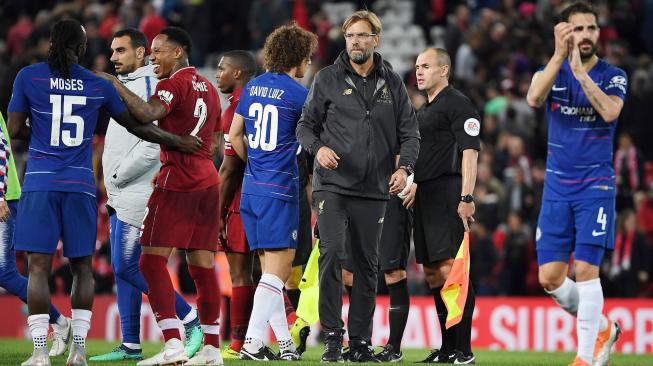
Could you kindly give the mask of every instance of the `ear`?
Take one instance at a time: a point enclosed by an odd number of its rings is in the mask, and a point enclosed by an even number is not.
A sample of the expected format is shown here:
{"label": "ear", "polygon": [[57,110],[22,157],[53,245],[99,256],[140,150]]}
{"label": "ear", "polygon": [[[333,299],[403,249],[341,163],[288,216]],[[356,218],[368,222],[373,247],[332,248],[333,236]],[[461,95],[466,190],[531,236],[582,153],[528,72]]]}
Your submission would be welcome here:
{"label": "ear", "polygon": [[138,47],[136,50],[136,56],[138,60],[143,60],[145,57],[145,48],[143,47]]}
{"label": "ear", "polygon": [[381,36],[377,35],[373,37],[374,43],[374,48],[377,48],[379,46],[380,42],[380,37]]}
{"label": "ear", "polygon": [[184,52],[183,47],[179,46],[178,45],[175,49],[175,54],[174,52],[175,59],[179,59],[183,58],[183,54]]}
{"label": "ear", "polygon": [[450,71],[450,66],[448,65],[443,65],[441,73],[442,73],[442,77],[444,77],[448,75]]}
{"label": "ear", "polygon": [[242,70],[238,69],[235,69],[233,75],[235,80],[236,79],[240,79],[242,75]]}

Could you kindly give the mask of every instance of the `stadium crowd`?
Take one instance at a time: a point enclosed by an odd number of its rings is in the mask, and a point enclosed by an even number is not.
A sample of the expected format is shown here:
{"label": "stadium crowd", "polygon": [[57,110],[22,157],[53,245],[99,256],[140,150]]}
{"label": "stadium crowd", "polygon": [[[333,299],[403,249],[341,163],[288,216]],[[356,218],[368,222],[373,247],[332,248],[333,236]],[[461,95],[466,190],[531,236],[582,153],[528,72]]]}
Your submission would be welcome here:
{"label": "stadium crowd", "polygon": [[[409,25],[421,29],[418,38],[423,44],[445,47],[454,58],[452,84],[471,98],[482,116],[482,143],[475,194],[477,211],[472,238],[472,280],[479,295],[541,295],[535,257],[535,227],[542,196],[546,154],[546,125],[543,111],[529,108],[525,97],[533,73],[545,63],[553,48],[552,27],[563,0],[484,0],[480,1],[446,0],[327,2],[312,0],[240,0],[208,1],[80,0],[70,1],[39,0],[35,1],[6,1],[0,11],[0,108],[5,116],[16,72],[25,66],[47,58],[50,28],[53,22],[70,16],[83,22],[88,36],[88,50],[82,66],[113,73],[109,44],[114,32],[125,27],[139,27],[151,40],[165,25],[179,25],[189,32],[195,44],[192,61],[208,79],[213,80],[218,57],[223,52],[233,49],[259,50],[268,34],[276,27],[292,20],[318,34],[319,40],[311,71],[304,80],[307,87],[314,72],[331,63],[345,46],[337,16],[333,10],[343,5],[353,10],[367,6],[388,18],[404,10],[410,14]],[[620,119],[614,156],[617,184],[617,235],[615,251],[605,259],[601,269],[605,295],[615,297],[650,297],[653,293],[651,274],[653,266],[653,145],[645,141],[653,132],[645,116],[653,115],[653,33],[645,31],[653,28],[653,0],[617,1],[594,1],[598,7],[601,30],[600,55],[610,63],[625,70],[630,78],[630,87]],[[106,200],[100,167],[104,132],[99,128],[94,142],[99,212],[97,250],[93,261],[97,293],[111,293],[114,287],[108,243],[108,216],[103,204]],[[404,64],[396,70],[404,72],[404,80],[416,109],[425,102],[425,97],[417,90],[414,69],[410,66],[421,49],[415,48],[412,55],[390,58]],[[56,259],[51,285],[55,293],[70,293],[72,277],[60,254]],[[408,276],[410,294],[429,294],[420,267],[411,259]],[[13,146],[19,171],[24,168],[27,146],[16,141]],[[179,285],[183,292],[195,291],[188,273],[179,270]],[[184,270],[183,255],[172,266]],[[24,267],[24,260],[18,260],[19,268]],[[410,7],[397,7],[403,2]]]}

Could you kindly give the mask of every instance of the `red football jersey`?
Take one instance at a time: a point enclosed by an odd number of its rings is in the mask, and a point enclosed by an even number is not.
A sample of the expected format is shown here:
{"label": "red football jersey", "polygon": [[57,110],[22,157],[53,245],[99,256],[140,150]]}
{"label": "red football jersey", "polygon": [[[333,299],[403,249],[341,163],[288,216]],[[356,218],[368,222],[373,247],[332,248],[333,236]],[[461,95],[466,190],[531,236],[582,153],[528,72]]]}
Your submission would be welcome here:
{"label": "red football jersey", "polygon": [[211,150],[212,136],[216,126],[219,122],[221,109],[218,95],[216,90],[208,80],[197,74],[194,67],[185,67],[175,72],[167,79],[161,80],[157,85],[153,98],[159,99],[169,113],[163,119],[159,120],[159,127],[171,133],[179,135],[186,135],[190,134],[202,138],[203,146],[193,154],[186,154],[161,146],[161,158],[162,166],[156,184],[163,189],[183,192],[200,191],[219,182],[218,174],[212,160]]}
{"label": "red football jersey", "polygon": [[232,147],[231,142],[229,138],[229,133],[234,114],[238,104],[243,89],[241,88],[233,91],[229,98],[228,97],[229,105],[222,114],[221,121],[222,129],[225,143],[224,148],[224,155],[233,156],[237,155],[235,151]]}
{"label": "red football jersey", "polygon": [[[229,105],[222,114],[221,121],[222,129],[225,143],[224,146],[224,156],[237,156],[236,152],[232,147],[229,137],[229,132],[235,111],[237,107],[243,88],[235,89],[228,99]],[[228,211],[239,212],[242,183],[242,178],[238,183],[238,185],[234,197]]]}

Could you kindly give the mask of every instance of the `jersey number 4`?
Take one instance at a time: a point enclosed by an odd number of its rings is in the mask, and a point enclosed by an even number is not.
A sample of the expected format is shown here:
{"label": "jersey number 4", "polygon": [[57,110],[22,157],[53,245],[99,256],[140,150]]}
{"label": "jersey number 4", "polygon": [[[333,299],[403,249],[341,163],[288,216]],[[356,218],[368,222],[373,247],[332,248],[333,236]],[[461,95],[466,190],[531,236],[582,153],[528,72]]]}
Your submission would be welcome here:
{"label": "jersey number 4", "polygon": [[265,151],[271,151],[275,150],[277,146],[278,126],[278,109],[273,105],[265,105],[265,107],[260,103],[251,103],[249,110],[249,117],[255,119],[254,128],[256,129],[255,134],[248,134],[249,147],[252,149],[260,148]]}
{"label": "jersey number 4", "polygon": [[[73,147],[81,145],[83,140],[84,126],[84,120],[81,116],[73,115],[72,112],[73,105],[86,105],[86,97],[82,96],[60,95],[50,95],[50,102],[52,105],[52,115],[51,146],[60,146],[60,142],[67,146]],[[70,130],[65,130],[61,131],[61,123],[75,125],[75,132],[73,138]],[[63,111],[62,108],[62,98],[63,100]]]}

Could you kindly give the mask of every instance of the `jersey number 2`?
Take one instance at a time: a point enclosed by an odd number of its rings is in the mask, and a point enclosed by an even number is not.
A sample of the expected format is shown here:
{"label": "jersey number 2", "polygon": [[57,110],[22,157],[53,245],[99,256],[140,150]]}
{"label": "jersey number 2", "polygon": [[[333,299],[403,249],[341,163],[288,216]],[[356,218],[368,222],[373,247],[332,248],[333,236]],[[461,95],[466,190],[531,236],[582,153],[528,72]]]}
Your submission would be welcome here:
{"label": "jersey number 2", "polygon": [[[86,97],[82,96],[60,95],[50,95],[50,102],[52,105],[52,115],[51,146],[60,146],[60,141],[67,146],[73,147],[81,145],[83,140],[84,126],[84,120],[81,116],[73,115],[72,110],[73,105],[86,105]],[[72,137],[70,129],[61,131],[61,123],[75,124],[75,137]],[[62,108],[62,98],[63,100],[63,111]]]}
{"label": "jersey number 2", "polygon": [[256,130],[255,134],[248,134],[249,148],[256,149],[260,146],[261,149],[265,151],[271,151],[275,150],[277,146],[278,124],[278,109],[273,105],[265,105],[265,107],[260,103],[254,103],[250,105],[249,112],[249,117],[255,119],[254,126]]}
{"label": "jersey number 2", "polygon": [[198,118],[198,121],[195,127],[190,134],[196,137],[200,130],[204,125],[207,118],[207,113],[208,113],[206,104],[202,98],[197,98],[193,116]]}

